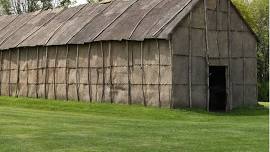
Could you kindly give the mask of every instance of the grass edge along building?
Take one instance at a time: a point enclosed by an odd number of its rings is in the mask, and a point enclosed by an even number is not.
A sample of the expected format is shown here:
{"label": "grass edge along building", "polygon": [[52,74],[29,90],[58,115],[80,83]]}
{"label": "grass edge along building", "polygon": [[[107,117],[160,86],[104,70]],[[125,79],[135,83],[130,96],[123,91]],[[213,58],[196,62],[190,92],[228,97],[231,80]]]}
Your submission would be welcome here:
{"label": "grass edge along building", "polygon": [[35,12],[21,15],[0,16],[0,87],[0,94],[4,96],[21,96],[53,99],[74,100],[90,102],[102,102],[132,104],[141,104],[147,106],[168,107],[172,108],[185,107],[193,107],[204,108],[208,110],[228,110],[243,105],[253,105],[257,103],[257,71],[256,48],[257,38],[231,1],[227,0],[114,0],[107,3],[81,5],[76,7]]}

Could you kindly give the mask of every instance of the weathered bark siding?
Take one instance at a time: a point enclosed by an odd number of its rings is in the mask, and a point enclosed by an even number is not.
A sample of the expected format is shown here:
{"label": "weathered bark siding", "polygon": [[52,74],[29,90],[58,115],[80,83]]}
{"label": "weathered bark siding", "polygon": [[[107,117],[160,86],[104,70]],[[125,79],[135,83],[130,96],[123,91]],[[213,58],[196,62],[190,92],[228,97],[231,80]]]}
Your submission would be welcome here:
{"label": "weathered bark siding", "polygon": [[[206,7],[207,22],[205,22],[205,11],[203,1],[200,1],[197,5],[179,25],[175,30],[172,36],[173,48],[173,94],[172,96],[175,107],[194,107],[207,108],[207,78],[207,66],[227,66],[228,96],[228,109],[229,109],[243,105],[254,105],[257,101],[257,78],[256,71],[257,67],[256,56],[256,40],[254,36],[232,6],[228,7],[229,4],[227,0],[207,0]],[[207,50],[205,38],[206,32],[208,39],[208,50]],[[208,58],[209,64],[206,63]],[[207,32],[204,31],[208,28]]]}
{"label": "weathered bark siding", "polygon": [[152,106],[169,107],[171,100],[171,61],[170,56],[169,41],[163,40],[147,40],[143,42],[135,41],[111,41],[97,42],[81,45],[54,46],[46,47],[31,47],[5,50],[1,51],[2,56],[1,71],[1,95],[36,97],[42,98],[55,99],[88,101],[107,102],[130,104],[142,104]]}

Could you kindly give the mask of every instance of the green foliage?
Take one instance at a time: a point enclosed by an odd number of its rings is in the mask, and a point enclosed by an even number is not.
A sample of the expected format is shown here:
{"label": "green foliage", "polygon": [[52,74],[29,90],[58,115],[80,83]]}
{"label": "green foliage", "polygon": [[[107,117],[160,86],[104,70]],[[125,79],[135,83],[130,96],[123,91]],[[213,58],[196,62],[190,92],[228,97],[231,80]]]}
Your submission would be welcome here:
{"label": "green foliage", "polygon": [[269,90],[269,86],[265,84],[269,82],[269,27],[269,1],[267,0],[237,0],[233,0],[234,3],[241,12],[241,13],[254,31],[258,37],[259,41],[257,48],[258,70],[257,77],[258,75],[259,93],[259,100],[262,101],[269,101],[268,91]]}
{"label": "green foliage", "polygon": [[71,4],[72,6],[72,1],[70,0],[64,0],[60,1],[60,7],[65,7],[66,8],[70,6]]}
{"label": "green foliage", "polygon": [[53,0],[41,0],[42,5],[41,9],[44,10],[52,9],[53,8],[52,1]]}
{"label": "green foliage", "polygon": [[258,83],[258,88],[260,92],[258,95],[259,100],[262,101],[269,101],[269,82],[260,82],[262,83]]}
{"label": "green foliage", "polygon": [[39,7],[38,2],[40,1],[36,0],[27,0],[27,5],[28,9],[27,7],[27,12],[32,12],[36,11],[40,9],[40,5]]}
{"label": "green foliage", "polygon": [[4,14],[10,15],[11,13],[11,8],[10,10],[11,6],[10,1],[8,0],[0,0],[0,7],[1,9],[0,10],[2,10]]}
{"label": "green foliage", "polygon": [[90,104],[74,102],[60,102],[40,99],[18,98],[0,97],[0,149],[4,152],[14,152],[18,151],[33,152],[49,152],[47,151],[60,152],[106,151],[113,152],[161,152],[165,151],[174,152],[197,152],[201,151],[208,152],[250,151],[255,152],[264,152],[268,150],[269,118],[267,108],[263,106],[242,108],[229,113],[209,113],[204,111],[194,110],[177,110],[153,108],[145,108],[141,106],[114,105],[112,104]]}

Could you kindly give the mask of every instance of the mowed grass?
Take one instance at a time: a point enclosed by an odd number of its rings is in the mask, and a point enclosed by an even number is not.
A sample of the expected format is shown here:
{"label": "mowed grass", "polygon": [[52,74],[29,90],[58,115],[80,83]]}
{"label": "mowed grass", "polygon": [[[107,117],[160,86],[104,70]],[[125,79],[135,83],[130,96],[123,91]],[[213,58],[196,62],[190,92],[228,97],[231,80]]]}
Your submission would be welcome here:
{"label": "mowed grass", "polygon": [[0,97],[0,152],[75,152],[94,151],[117,152],[171,152],[175,151],[180,152],[221,152],[225,151],[230,152],[264,152],[268,151],[269,132],[268,127],[268,103],[262,103],[256,107],[247,107],[234,110],[228,113],[209,113],[202,110],[189,109],[176,110],[153,108],[145,108],[141,106],[133,106],[105,104],[92,104],[73,102],[54,101],[39,99],[20,98]]}

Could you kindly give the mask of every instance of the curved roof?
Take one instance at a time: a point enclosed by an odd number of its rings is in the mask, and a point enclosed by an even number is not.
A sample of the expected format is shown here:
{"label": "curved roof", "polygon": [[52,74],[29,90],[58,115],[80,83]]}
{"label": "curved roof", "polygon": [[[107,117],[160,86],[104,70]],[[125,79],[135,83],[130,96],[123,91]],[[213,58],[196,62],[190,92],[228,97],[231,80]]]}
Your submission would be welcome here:
{"label": "curved roof", "polygon": [[0,50],[19,47],[34,46],[65,45],[66,44],[81,44],[95,41],[114,40],[141,40],[153,38],[164,39],[168,39],[170,33],[173,29],[193,7],[199,0],[119,0],[115,0],[111,2],[103,4],[88,4],[66,9],[57,9],[37,12],[20,15],[6,16],[0,16]]}

